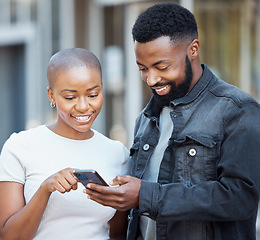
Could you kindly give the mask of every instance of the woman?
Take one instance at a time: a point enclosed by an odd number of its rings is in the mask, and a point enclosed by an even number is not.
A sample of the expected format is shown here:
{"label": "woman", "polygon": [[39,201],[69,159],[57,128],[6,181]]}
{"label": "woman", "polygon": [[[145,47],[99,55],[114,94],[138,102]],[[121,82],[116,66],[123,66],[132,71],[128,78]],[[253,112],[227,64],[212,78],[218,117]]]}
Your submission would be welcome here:
{"label": "woman", "polygon": [[57,120],[49,125],[44,125],[12,135],[5,143],[0,158],[0,190],[1,194],[0,203],[0,239],[27,239],[41,240],[76,239],[124,239],[126,231],[126,212],[117,212],[112,208],[102,206],[93,201],[89,200],[83,192],[84,188],[72,172],[76,169],[95,169],[108,183],[117,175],[126,173],[128,166],[127,158],[128,152],[122,143],[110,140],[90,127],[100,112],[103,102],[101,65],[93,53],[84,49],[74,48],[76,49],[66,49],[55,54],[50,60],[47,72],[49,84],[47,91],[51,106],[57,108]]}

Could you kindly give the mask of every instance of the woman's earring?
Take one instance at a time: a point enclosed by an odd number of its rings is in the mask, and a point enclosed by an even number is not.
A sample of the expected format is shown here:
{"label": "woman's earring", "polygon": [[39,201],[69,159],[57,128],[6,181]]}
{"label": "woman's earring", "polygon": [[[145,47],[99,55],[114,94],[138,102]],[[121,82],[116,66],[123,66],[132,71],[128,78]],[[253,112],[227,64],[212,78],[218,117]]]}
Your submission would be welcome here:
{"label": "woman's earring", "polygon": [[55,108],[57,106],[51,102],[50,103],[51,108]]}

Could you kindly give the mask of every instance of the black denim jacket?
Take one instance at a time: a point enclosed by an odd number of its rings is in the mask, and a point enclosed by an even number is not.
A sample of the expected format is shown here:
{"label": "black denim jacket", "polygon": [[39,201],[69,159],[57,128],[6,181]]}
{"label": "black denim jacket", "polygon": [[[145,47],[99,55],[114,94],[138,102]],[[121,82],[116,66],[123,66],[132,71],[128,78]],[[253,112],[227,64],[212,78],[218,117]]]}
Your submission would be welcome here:
{"label": "black denim jacket", "polygon": [[[135,239],[139,233],[138,226],[139,215],[145,215],[156,221],[157,235],[157,240],[251,240],[255,239],[256,230],[255,226],[259,197],[260,169],[260,106],[252,97],[239,89],[216,78],[204,64],[204,69],[202,77],[188,94],[182,98],[172,101],[171,105],[172,109],[171,116],[174,128],[162,161],[159,172],[158,182],[149,182],[142,180],[140,193],[139,208],[131,210],[128,235],[129,240]],[[159,135],[158,122],[160,110],[155,107],[153,97],[147,107],[141,112],[136,121],[134,142],[130,151],[132,175],[141,179],[158,141]]]}

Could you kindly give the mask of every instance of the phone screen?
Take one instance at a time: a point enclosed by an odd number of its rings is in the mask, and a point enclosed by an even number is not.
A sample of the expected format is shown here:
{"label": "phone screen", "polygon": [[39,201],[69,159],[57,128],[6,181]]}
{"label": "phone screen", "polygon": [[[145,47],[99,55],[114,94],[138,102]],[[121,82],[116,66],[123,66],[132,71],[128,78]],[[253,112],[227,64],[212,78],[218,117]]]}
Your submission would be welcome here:
{"label": "phone screen", "polygon": [[109,186],[99,174],[94,170],[88,169],[90,170],[76,170],[74,171],[74,175],[78,178],[81,183],[86,187],[88,183],[93,183],[105,186]]}

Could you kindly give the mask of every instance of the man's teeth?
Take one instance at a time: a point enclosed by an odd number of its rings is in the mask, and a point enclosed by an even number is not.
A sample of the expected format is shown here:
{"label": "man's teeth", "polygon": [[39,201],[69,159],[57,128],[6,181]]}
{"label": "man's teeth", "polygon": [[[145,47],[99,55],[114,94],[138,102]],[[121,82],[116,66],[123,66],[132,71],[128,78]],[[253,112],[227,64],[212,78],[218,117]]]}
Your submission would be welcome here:
{"label": "man's teeth", "polygon": [[164,90],[168,87],[168,85],[164,87],[159,89],[156,89],[157,92],[160,92]]}
{"label": "man's teeth", "polygon": [[89,116],[76,116],[74,117],[78,120],[85,121],[83,120],[88,120],[89,118]]}

